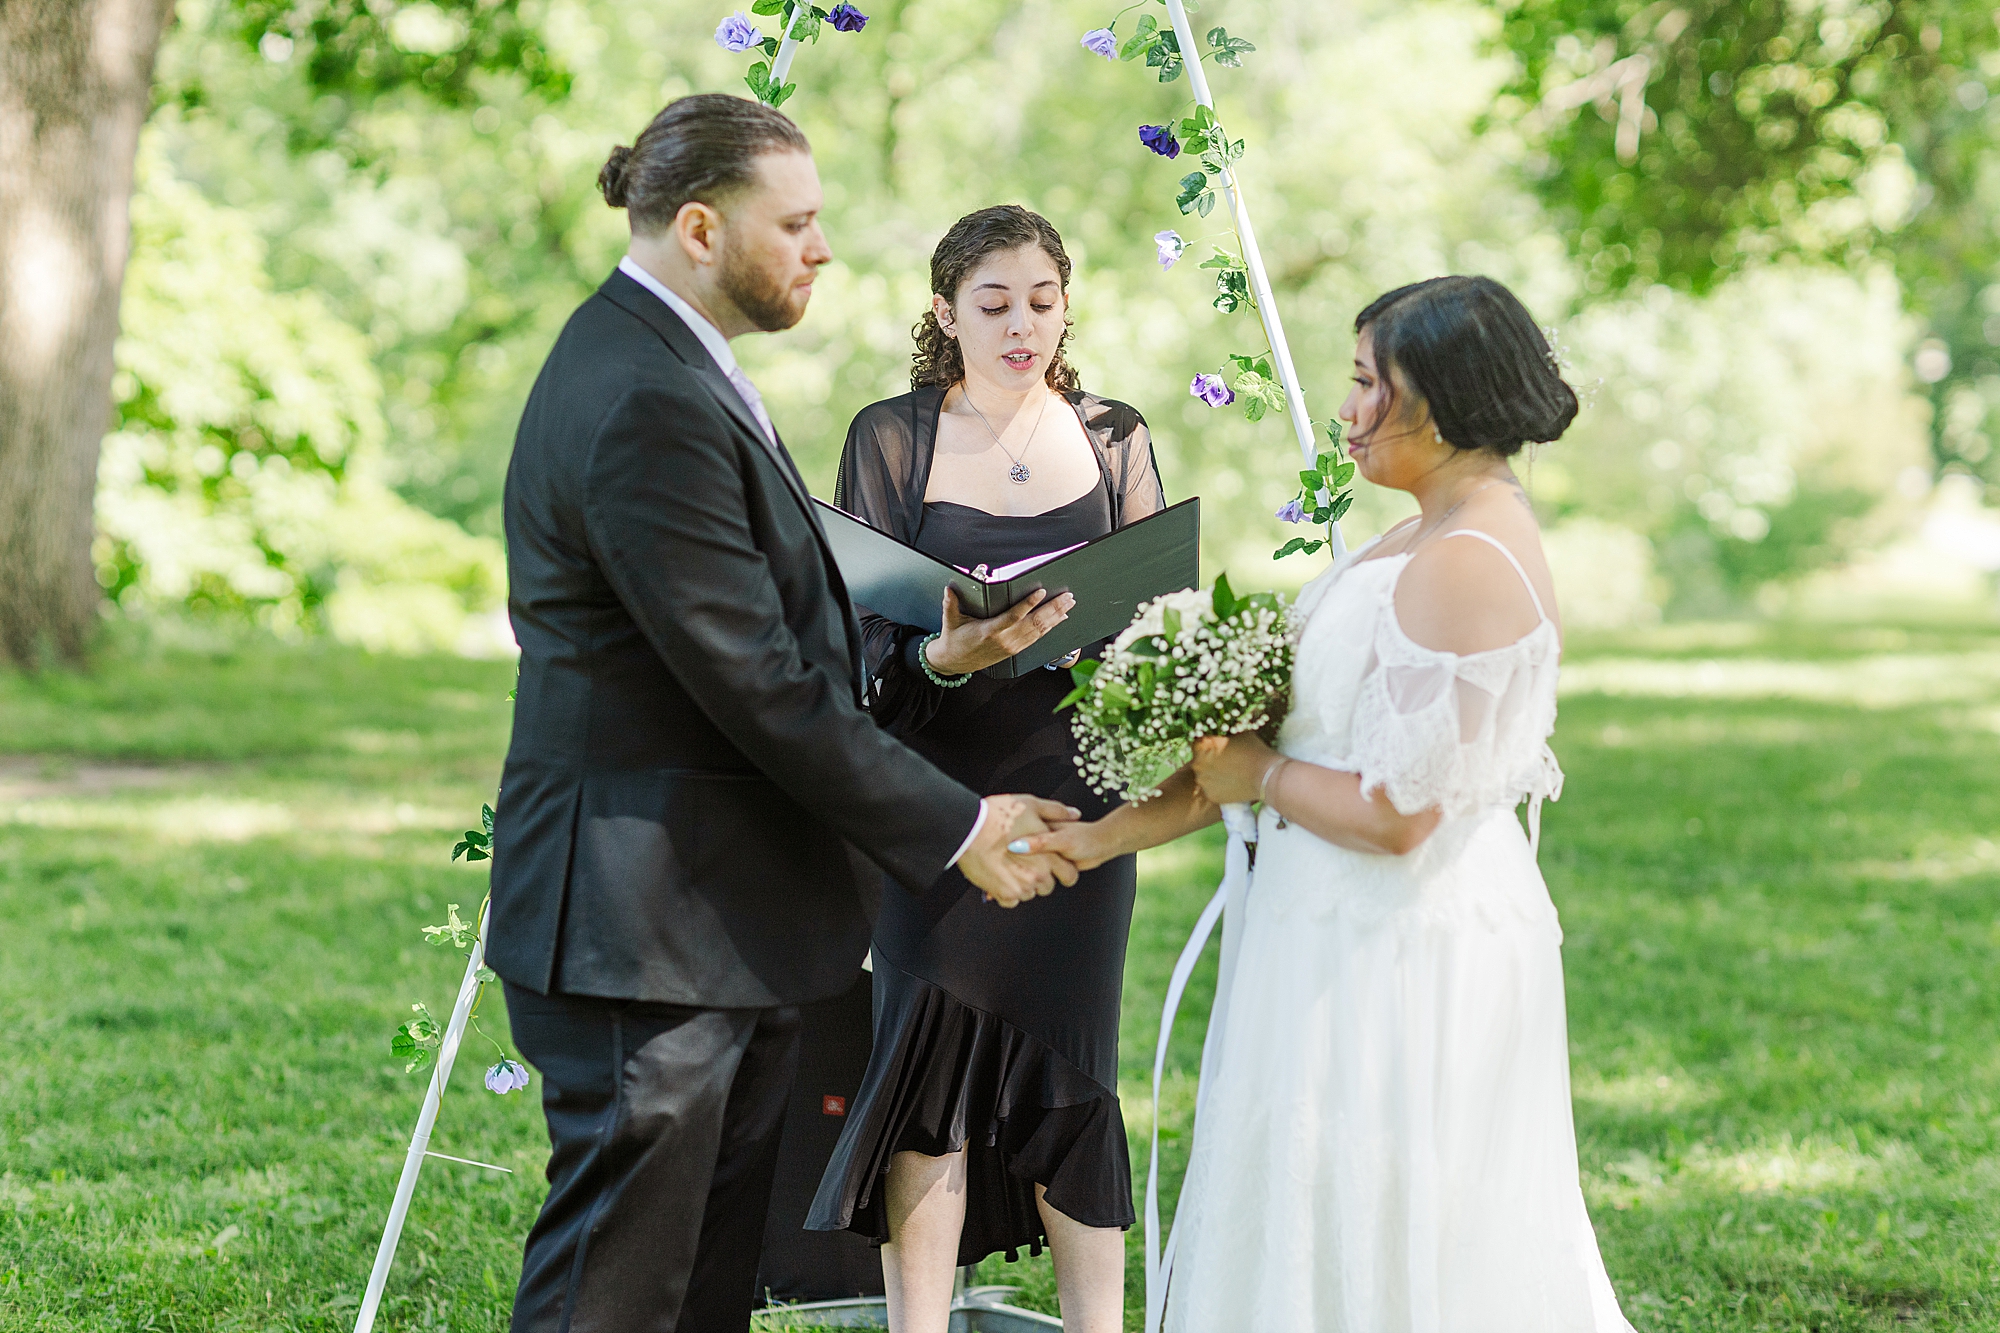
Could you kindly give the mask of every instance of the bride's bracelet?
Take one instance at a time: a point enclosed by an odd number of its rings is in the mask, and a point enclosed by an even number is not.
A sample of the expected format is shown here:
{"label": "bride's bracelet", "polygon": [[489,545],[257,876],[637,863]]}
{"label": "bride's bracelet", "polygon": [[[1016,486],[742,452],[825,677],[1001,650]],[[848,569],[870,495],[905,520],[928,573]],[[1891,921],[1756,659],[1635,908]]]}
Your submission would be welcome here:
{"label": "bride's bracelet", "polygon": [[956,688],[969,683],[973,673],[969,672],[954,676],[946,676],[935,669],[929,661],[927,653],[928,646],[942,637],[940,632],[932,632],[918,644],[917,655],[920,666],[925,676],[936,686],[946,689]]}
{"label": "bride's bracelet", "polygon": [[1268,765],[1260,781],[1259,788],[1259,802],[1278,816],[1281,826],[1283,825],[1283,815],[1271,805],[1270,787],[1273,780],[1282,769],[1292,761],[1290,757],[1279,755]]}

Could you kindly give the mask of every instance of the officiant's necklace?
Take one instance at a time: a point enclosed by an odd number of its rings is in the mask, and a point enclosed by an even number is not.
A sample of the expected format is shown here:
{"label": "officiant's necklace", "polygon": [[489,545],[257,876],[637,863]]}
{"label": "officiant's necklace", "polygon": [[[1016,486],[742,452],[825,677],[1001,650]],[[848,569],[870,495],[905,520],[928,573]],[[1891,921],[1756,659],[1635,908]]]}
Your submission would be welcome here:
{"label": "officiant's necklace", "polygon": [[1023,460],[1035,439],[1050,397],[1055,396],[1045,389],[1045,395],[1030,433],[1029,439],[1018,456],[1011,453],[987,419],[970,397],[969,389],[961,389],[963,399],[981,421],[998,447],[1010,459],[1009,478],[1015,484],[1027,484],[1033,475]]}

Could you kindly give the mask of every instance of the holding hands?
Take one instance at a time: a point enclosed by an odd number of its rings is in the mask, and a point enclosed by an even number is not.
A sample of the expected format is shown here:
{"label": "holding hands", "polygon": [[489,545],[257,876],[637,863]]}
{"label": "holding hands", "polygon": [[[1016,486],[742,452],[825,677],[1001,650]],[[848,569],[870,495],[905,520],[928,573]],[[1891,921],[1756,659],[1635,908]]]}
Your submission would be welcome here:
{"label": "holding hands", "polygon": [[1078,866],[1058,852],[1018,851],[1026,839],[1048,834],[1052,827],[1074,827],[1082,812],[1062,803],[1025,795],[1003,795],[986,798],[986,819],[978,834],[958,862],[959,871],[991,900],[1006,908],[1052,892],[1057,881],[1066,887],[1076,884]]}

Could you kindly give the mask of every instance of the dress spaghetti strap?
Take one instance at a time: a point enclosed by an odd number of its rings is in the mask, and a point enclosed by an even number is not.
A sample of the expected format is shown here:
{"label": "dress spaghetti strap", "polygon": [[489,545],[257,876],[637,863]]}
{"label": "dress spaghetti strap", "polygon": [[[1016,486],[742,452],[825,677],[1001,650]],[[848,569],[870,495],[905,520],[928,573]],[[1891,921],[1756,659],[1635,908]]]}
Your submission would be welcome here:
{"label": "dress spaghetti strap", "polygon": [[1545,622],[1549,619],[1535,586],[1519,560],[1506,545],[1491,535],[1481,530],[1470,528],[1459,528],[1441,534],[1439,540],[1457,536],[1475,537],[1486,542],[1498,550],[1516,570],[1530,596],[1541,621]]}

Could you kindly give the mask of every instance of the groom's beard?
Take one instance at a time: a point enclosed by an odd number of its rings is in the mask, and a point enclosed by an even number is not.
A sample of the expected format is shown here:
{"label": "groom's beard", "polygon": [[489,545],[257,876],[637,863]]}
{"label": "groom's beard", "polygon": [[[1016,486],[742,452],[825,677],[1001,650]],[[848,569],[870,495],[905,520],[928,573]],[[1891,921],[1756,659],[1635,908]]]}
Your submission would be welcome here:
{"label": "groom's beard", "polygon": [[719,276],[719,289],[755,327],[766,332],[780,331],[796,325],[805,314],[806,300],[795,296],[793,286],[757,264],[755,257],[726,251]]}

